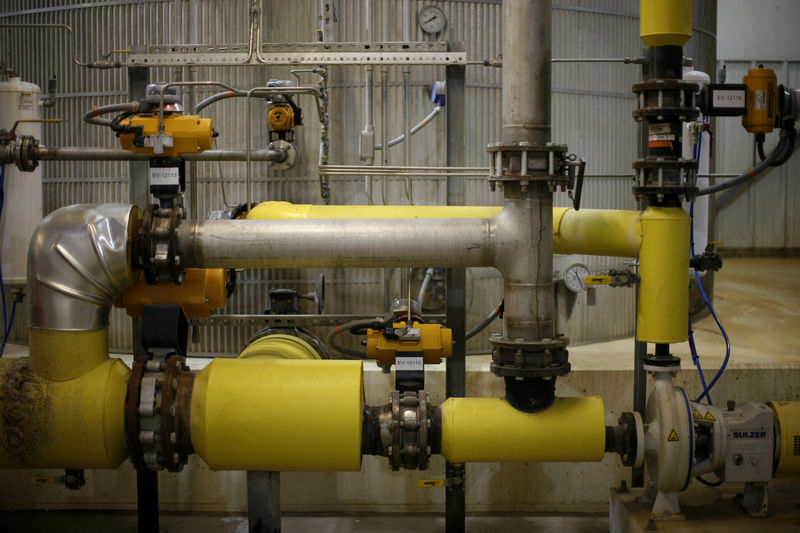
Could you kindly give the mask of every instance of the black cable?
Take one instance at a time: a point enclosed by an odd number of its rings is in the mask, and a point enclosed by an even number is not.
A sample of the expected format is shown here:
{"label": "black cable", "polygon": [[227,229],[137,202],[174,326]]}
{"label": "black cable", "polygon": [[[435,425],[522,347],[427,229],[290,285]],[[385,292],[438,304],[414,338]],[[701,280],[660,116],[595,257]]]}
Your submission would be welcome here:
{"label": "black cable", "polygon": [[734,187],[753,178],[771,166],[774,161],[784,156],[784,152],[788,143],[787,137],[782,137],[775,149],[769,155],[769,156],[753,168],[733,179],[727,181],[723,183],[708,187],[699,190],[697,194],[699,196],[711,194]]}
{"label": "black cable", "polygon": [[761,161],[765,160],[766,158],[763,145],[765,140],[765,133],[756,133],[755,137],[758,155]]}
{"label": "black cable", "polygon": [[716,487],[722,484],[723,483],[722,479],[716,482],[711,482],[707,481],[700,476],[699,475],[695,478],[704,485],[710,487]]}
{"label": "black cable", "polygon": [[797,133],[793,121],[789,120],[781,130],[781,137],[787,139],[787,147],[783,154],[779,156],[773,163],[773,166],[779,166],[787,162],[792,155],[794,150],[795,142]]}
{"label": "black cable", "polygon": [[483,321],[467,332],[465,336],[465,340],[468,340],[473,337],[488,326],[492,322],[500,315],[503,304],[502,301]]}

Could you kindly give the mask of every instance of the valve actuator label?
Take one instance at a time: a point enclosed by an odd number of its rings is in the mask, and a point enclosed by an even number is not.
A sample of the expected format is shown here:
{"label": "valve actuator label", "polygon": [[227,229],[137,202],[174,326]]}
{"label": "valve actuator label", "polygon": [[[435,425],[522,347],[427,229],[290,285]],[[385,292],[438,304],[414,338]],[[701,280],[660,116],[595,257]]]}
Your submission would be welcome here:
{"label": "valve actuator label", "polygon": [[150,186],[157,186],[162,185],[171,186],[178,186],[180,183],[180,172],[179,167],[150,167]]}

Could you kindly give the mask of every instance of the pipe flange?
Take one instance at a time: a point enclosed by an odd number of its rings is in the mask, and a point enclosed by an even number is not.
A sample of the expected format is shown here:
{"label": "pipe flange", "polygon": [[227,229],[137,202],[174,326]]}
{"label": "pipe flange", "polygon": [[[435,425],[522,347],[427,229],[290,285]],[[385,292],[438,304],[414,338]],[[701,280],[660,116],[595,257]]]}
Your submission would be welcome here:
{"label": "pipe flange", "polygon": [[638,200],[652,200],[654,204],[662,202],[666,195],[685,199],[689,202],[697,196],[698,190],[696,185],[698,164],[696,160],[656,158],[636,159],[631,166],[635,171],[633,192]]}
{"label": "pipe flange", "polygon": [[431,453],[429,434],[432,424],[429,394],[425,390],[415,391],[394,391],[390,392],[391,426],[391,443],[388,447],[387,452],[391,469],[396,471],[402,468],[411,470],[415,469],[427,470]]}
{"label": "pipe flange", "polygon": [[524,143],[509,144],[496,143],[488,145],[487,150],[490,154],[490,163],[489,182],[493,190],[497,183],[503,184],[507,182],[519,182],[524,193],[532,182],[546,182],[551,190],[558,188],[565,189],[569,183],[569,178],[567,170],[567,146],[550,143],[543,145]]}
{"label": "pipe flange", "polygon": [[529,341],[506,339],[499,335],[494,335],[489,339],[492,346],[492,361],[490,368],[495,375],[503,377],[535,378],[544,377],[554,377],[567,374],[571,368],[568,358],[568,352],[566,348],[569,342],[568,338],[562,336],[552,339],[545,339],[534,341]]}
{"label": "pipe flange", "polygon": [[19,137],[13,146],[12,157],[16,164],[19,170],[27,172],[35,170],[38,166],[38,161],[35,157],[35,151],[39,145],[39,141],[32,136],[24,135]]}
{"label": "pipe flange", "polygon": [[174,206],[170,208],[160,208],[155,204],[151,204],[145,210],[141,223],[134,227],[133,251],[131,260],[134,267],[143,271],[147,283],[152,284],[169,281],[179,284],[183,282],[186,276],[178,249],[178,228],[183,217],[183,206]]}
{"label": "pipe flange", "polygon": [[128,384],[125,409],[126,421],[126,439],[130,457],[137,471],[157,471],[165,468],[172,472],[180,472],[193,451],[189,429],[189,407],[194,376],[189,371],[182,356],[174,355],[165,360],[149,359],[145,357],[136,359]]}
{"label": "pipe flange", "polygon": [[276,140],[278,141],[271,142],[268,147],[270,150],[283,151],[285,155],[283,159],[278,161],[273,161],[272,164],[273,168],[284,170],[292,168],[295,164],[297,160],[297,151],[293,144],[283,140]]}
{"label": "pipe flange", "polygon": [[655,79],[634,84],[632,90],[636,95],[637,106],[632,115],[636,121],[655,119],[661,120],[673,118],[686,122],[696,119],[699,115],[699,110],[696,106],[696,94],[699,86],[693,82],[689,82],[677,79]]}

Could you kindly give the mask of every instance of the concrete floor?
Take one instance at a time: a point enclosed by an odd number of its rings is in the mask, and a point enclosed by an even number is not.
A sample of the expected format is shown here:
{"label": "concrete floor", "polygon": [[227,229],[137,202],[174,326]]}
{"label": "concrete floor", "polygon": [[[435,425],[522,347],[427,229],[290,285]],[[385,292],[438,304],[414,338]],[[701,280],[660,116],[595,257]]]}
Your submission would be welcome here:
{"label": "concrete floor", "polygon": [[[426,533],[442,533],[446,527],[443,516],[420,513],[411,515],[383,513],[378,515],[325,516],[283,516],[282,521],[282,531],[289,533],[397,533],[403,532]],[[0,533],[74,533],[97,532],[136,533],[136,513],[106,512],[61,512],[34,512],[0,513]],[[467,528],[470,533],[504,533],[508,532],[545,533],[604,533],[608,531],[608,519],[606,515],[586,514],[582,515],[506,515],[476,516],[467,518]],[[241,515],[194,514],[171,513],[160,517],[161,533],[247,533],[247,516]]]}

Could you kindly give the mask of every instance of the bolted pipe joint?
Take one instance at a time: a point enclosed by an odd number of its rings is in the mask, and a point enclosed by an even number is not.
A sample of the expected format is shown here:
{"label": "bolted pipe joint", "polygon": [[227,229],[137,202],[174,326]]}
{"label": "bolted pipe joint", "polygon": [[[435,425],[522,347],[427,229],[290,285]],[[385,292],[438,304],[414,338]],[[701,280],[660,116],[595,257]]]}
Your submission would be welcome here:
{"label": "bolted pipe joint", "polygon": [[135,279],[138,272],[131,268],[129,238],[131,225],[141,217],[139,209],[131,205],[106,204],[97,206],[77,205],[62,208],[45,217],[34,233],[30,244],[28,258],[28,293],[30,297],[29,324],[34,329],[69,331],[94,331],[108,326],[110,308],[116,296]]}

